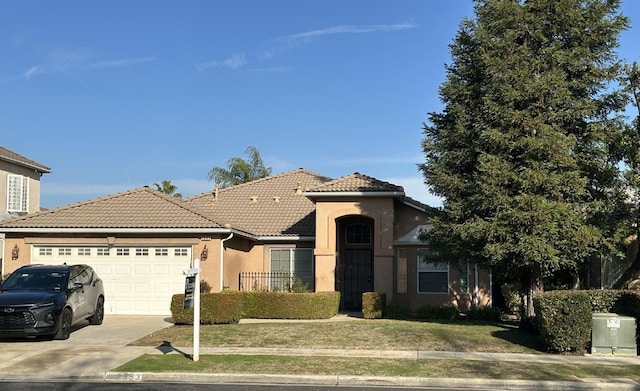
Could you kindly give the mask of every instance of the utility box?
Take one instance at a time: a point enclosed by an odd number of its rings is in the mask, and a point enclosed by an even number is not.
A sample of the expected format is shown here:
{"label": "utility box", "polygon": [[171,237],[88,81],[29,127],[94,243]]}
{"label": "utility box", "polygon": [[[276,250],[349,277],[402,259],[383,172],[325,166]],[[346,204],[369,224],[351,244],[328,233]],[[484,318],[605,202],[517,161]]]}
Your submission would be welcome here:
{"label": "utility box", "polygon": [[635,318],[626,316],[621,316],[614,313],[592,313],[592,345],[591,354],[628,355],[637,356],[636,333],[636,325]]}

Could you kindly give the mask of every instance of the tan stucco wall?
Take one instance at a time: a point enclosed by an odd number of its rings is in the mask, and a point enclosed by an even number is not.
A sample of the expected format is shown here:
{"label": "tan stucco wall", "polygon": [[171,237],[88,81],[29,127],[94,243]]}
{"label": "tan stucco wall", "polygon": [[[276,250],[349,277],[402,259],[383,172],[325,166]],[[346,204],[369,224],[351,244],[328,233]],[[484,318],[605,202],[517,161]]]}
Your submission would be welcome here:
{"label": "tan stucco wall", "polygon": [[35,170],[31,169],[4,161],[0,161],[0,214],[5,214],[7,205],[7,176],[10,174],[21,175],[29,178],[29,191],[28,212],[30,213],[40,211],[40,180],[41,174]]}
{"label": "tan stucco wall", "polygon": [[392,283],[384,279],[386,274],[392,275],[394,219],[394,204],[392,198],[375,198],[371,197],[353,200],[341,199],[316,201],[316,246],[314,250],[316,261],[316,291],[335,291],[335,276],[337,249],[336,223],[339,218],[347,216],[365,216],[374,220],[374,287],[375,291],[391,292]]}
{"label": "tan stucco wall", "polygon": [[[2,272],[5,276],[21,266],[29,264],[31,259],[30,245],[25,243],[22,238],[13,239],[11,238],[4,238],[4,253],[2,259]],[[12,252],[16,245],[18,249],[18,260],[12,260]],[[0,240],[0,246],[2,246],[2,242]]]}

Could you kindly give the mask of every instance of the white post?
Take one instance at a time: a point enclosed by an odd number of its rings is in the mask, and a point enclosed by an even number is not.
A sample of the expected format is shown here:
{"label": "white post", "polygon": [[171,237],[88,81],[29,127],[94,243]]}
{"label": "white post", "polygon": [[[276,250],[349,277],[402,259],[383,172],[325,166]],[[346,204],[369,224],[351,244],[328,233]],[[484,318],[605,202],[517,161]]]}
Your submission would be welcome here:
{"label": "white post", "polygon": [[195,258],[193,267],[196,272],[194,292],[194,316],[193,323],[194,321],[193,336],[193,361],[195,362],[199,360],[200,330],[200,258]]}

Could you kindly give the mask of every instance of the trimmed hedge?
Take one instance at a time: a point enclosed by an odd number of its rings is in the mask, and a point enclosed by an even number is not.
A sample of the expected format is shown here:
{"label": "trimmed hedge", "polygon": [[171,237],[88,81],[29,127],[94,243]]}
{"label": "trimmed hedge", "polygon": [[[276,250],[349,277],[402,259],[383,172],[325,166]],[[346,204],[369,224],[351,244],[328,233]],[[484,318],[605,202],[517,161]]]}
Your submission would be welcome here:
{"label": "trimmed hedge", "polygon": [[243,318],[271,319],[327,319],[333,317],[338,313],[340,300],[339,292],[292,293],[284,292],[272,292],[250,291],[248,292],[242,292],[245,301],[243,314]]}
{"label": "trimmed hedge", "polygon": [[386,293],[378,292],[364,292],[362,295],[362,303],[363,319],[382,319],[385,311],[386,303]]}
{"label": "trimmed hedge", "polygon": [[[282,319],[327,319],[337,314],[339,309],[340,297],[340,292],[292,293],[250,291],[246,292],[234,291],[224,291],[222,292],[201,294],[200,299],[201,304],[200,319],[200,324],[225,324],[236,323],[243,318]],[[183,309],[184,294],[177,294],[172,297],[171,308],[172,317],[175,324],[193,324],[193,309]]]}
{"label": "trimmed hedge", "polygon": [[587,291],[551,291],[536,296],[534,300],[534,307],[542,341],[547,350],[561,352],[584,352],[590,339],[591,323],[591,309],[590,296]]}
{"label": "trimmed hedge", "polygon": [[537,322],[540,328],[540,336],[545,347],[548,351],[565,352],[585,352],[591,342],[592,312],[612,312],[627,316],[636,317],[636,340],[638,340],[640,313],[640,293],[633,291],[611,290],[570,290],[568,291],[556,291],[542,292],[534,297],[534,304]]}
{"label": "trimmed hedge", "polygon": [[[211,293],[201,294],[200,299],[200,324],[225,324],[236,323],[242,318],[244,298],[239,292],[224,292],[222,293]],[[184,294],[176,294],[172,297],[171,308],[172,317],[175,324],[193,324],[193,308],[183,309]]]}

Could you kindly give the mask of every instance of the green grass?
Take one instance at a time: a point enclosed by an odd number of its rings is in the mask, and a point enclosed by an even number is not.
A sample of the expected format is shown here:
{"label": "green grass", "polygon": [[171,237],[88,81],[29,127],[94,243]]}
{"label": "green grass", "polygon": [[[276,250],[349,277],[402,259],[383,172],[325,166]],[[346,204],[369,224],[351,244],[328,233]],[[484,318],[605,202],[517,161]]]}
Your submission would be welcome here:
{"label": "green grass", "polygon": [[[520,330],[513,324],[473,323],[465,321],[445,322],[428,322],[389,320],[337,321],[286,323],[254,323],[230,325],[203,325],[200,329],[200,347],[324,348],[331,349],[405,350],[547,354],[541,350],[538,337]],[[627,378],[640,382],[640,365],[611,366],[529,363],[436,359],[402,359],[253,355],[201,355],[196,363],[187,354],[166,354],[144,355],[114,370],[136,372],[160,372],[167,371],[211,373],[243,373],[309,375],[349,375],[478,378],[488,379],[571,380],[582,378]],[[193,344],[193,326],[173,326],[145,337],[131,344],[145,346],[173,346],[177,352],[182,347],[189,351]]]}
{"label": "green grass", "polygon": [[626,378],[640,382],[640,366],[609,366],[502,362],[491,362],[456,360],[420,360],[330,357],[301,357],[258,355],[254,356],[240,355],[202,355],[197,363],[184,355],[176,354],[167,355],[145,355],[116,369],[116,371],[133,372],[163,372],[236,373],[308,375],[329,375],[425,377],[446,378],[517,379],[567,381],[574,381],[579,378]]}

